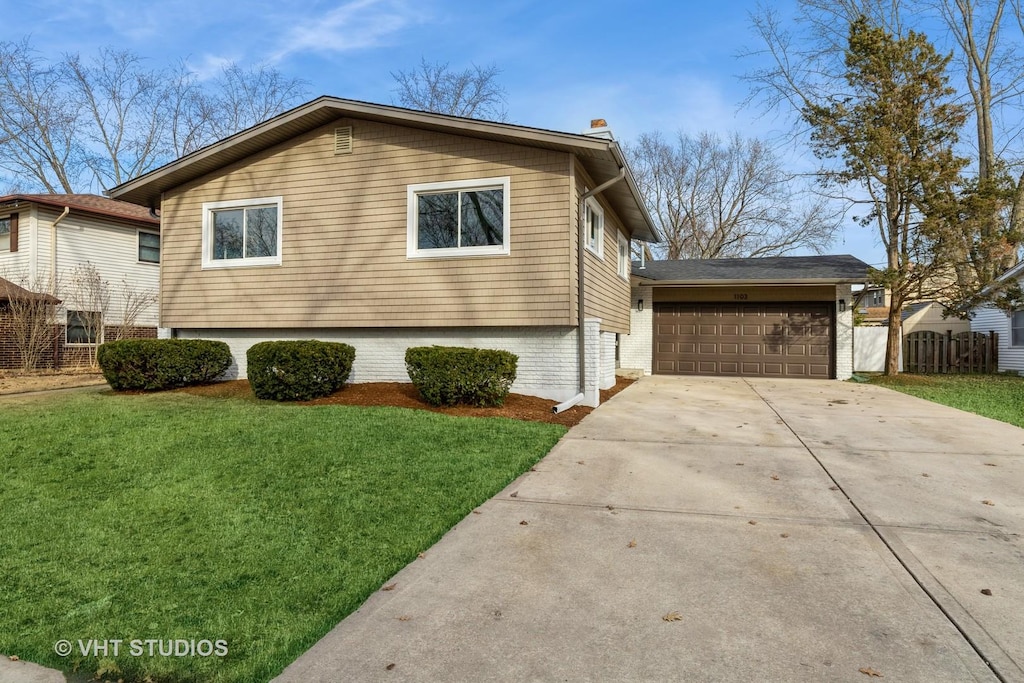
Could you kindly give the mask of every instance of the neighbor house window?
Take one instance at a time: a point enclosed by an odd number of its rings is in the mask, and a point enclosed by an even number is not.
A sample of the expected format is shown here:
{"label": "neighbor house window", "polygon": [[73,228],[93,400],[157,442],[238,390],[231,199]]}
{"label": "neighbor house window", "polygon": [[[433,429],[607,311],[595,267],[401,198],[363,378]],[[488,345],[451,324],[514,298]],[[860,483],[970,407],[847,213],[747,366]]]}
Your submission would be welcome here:
{"label": "neighbor house window", "polygon": [[0,218],[0,251],[10,251],[11,243],[11,221],[9,217]]}
{"label": "neighbor house window", "polygon": [[282,221],[282,197],[271,197],[258,199],[212,202],[203,203],[203,250],[202,267],[207,268],[274,265],[281,265]]}
{"label": "neighbor house window", "polygon": [[871,305],[875,307],[879,307],[883,305],[883,298],[884,294],[883,290],[872,290],[872,301]]}
{"label": "neighbor house window", "polygon": [[1011,346],[1018,347],[1024,347],[1024,310],[1012,313],[1010,318],[1011,326]]}
{"label": "neighbor house window", "polygon": [[630,253],[630,247],[629,240],[619,232],[618,237],[618,274],[623,278],[629,280],[631,268]]}
{"label": "neighbor house window", "polygon": [[67,313],[66,335],[65,342],[69,345],[92,345],[97,344],[102,336],[102,313],[85,311],[68,311]]}
{"label": "neighbor house window", "polygon": [[160,263],[160,237],[158,233],[143,232],[141,230],[138,234],[138,261],[148,263]]}
{"label": "neighbor house window", "polygon": [[506,177],[456,182],[408,185],[408,235],[407,254],[409,258],[486,255],[505,255],[509,253],[509,201],[510,179]]}
{"label": "neighbor house window", "polygon": [[603,257],[604,213],[602,208],[595,199],[591,198],[585,202],[585,212],[584,221],[586,233],[586,245],[588,249],[600,257]]}

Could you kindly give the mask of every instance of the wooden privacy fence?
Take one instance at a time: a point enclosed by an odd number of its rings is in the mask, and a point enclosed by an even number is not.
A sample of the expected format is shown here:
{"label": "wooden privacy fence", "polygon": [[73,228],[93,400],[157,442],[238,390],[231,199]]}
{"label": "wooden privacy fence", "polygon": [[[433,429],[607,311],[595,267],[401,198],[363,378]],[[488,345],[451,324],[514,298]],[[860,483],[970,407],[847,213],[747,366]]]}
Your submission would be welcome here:
{"label": "wooden privacy fence", "polygon": [[998,333],[965,332],[956,334],[922,331],[905,335],[903,342],[903,371],[911,373],[928,373],[947,374],[970,373],[993,373],[997,371],[998,353]]}

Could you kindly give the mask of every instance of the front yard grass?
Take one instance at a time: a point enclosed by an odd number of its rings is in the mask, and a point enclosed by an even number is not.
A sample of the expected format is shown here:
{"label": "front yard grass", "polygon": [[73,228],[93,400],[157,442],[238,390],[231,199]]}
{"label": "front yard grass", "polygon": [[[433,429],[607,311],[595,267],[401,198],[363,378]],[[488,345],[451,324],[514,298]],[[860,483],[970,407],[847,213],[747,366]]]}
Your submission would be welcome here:
{"label": "front yard grass", "polygon": [[895,377],[880,376],[872,378],[872,383],[942,404],[1012,424],[1024,428],[1024,377],[1005,375],[928,375],[902,374]]}
{"label": "front yard grass", "polygon": [[[546,454],[566,430],[560,426],[504,419],[456,418],[424,411],[336,406],[305,407],[175,394],[120,396],[104,392],[0,405],[0,653],[89,675],[103,669],[112,680],[252,682],[269,680],[359,605],[398,570],[439,539],[451,527]],[[227,640],[227,656],[125,656],[131,640]],[[81,656],[78,641],[123,639],[119,656]],[[53,652],[59,639],[71,640],[76,652],[62,659]]]}

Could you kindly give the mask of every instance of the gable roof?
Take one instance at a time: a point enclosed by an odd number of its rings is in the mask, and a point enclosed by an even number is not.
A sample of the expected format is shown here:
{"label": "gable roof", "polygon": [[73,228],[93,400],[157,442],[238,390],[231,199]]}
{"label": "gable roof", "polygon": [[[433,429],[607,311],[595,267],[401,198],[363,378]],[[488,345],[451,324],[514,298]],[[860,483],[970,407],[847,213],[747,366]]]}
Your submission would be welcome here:
{"label": "gable roof", "polygon": [[48,294],[42,293],[36,293],[19,286],[3,278],[0,278],[0,302],[41,300],[53,304],[59,304],[60,300]]}
{"label": "gable roof", "polygon": [[111,189],[107,192],[111,197],[157,209],[163,192],[343,117],[349,117],[483,139],[574,153],[595,183],[600,184],[615,177],[621,168],[626,168],[625,180],[604,190],[603,194],[637,240],[658,241],[659,236],[617,142],[603,138],[444,115],[327,96],[323,96],[187,155],[166,165]]}
{"label": "gable roof", "polygon": [[733,283],[758,284],[792,284],[861,283],[866,281],[869,265],[850,255],[817,256],[671,260],[647,261],[643,268],[638,262],[633,262],[632,273],[634,277],[666,283],[719,285]]}
{"label": "gable roof", "polygon": [[87,194],[14,194],[0,197],[0,207],[17,207],[19,203],[34,203],[62,210],[66,208],[103,217],[147,223],[155,227],[159,227],[159,219],[152,216],[147,208],[134,204],[97,195]]}

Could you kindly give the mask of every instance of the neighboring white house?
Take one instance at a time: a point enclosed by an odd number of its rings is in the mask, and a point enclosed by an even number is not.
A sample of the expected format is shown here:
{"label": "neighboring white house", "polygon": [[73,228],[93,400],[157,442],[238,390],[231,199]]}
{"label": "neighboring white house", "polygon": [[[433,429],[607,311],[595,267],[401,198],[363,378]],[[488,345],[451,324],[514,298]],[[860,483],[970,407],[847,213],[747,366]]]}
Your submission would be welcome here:
{"label": "neighboring white house", "polygon": [[[998,334],[998,372],[1013,371],[1024,374],[1024,309],[1008,312],[992,305],[975,307],[970,323],[971,331],[987,334],[994,331]],[[1014,280],[1024,286],[1024,261],[1004,273],[996,281],[996,285]]]}
{"label": "neighboring white house", "polygon": [[[30,292],[49,295],[61,301],[56,307],[56,323],[63,328],[56,336],[52,355],[45,364],[53,366],[76,364],[100,342],[116,333],[136,337],[155,337],[158,318],[156,295],[159,284],[160,241],[159,220],[143,207],[89,194],[16,194],[0,197],[0,277]],[[76,283],[86,272],[90,268],[105,285],[109,300],[103,303],[103,297],[88,296]],[[136,315],[131,329],[120,329],[125,319],[126,290],[150,300]],[[18,364],[7,353],[0,361],[0,365]],[[5,337],[0,343],[8,348],[13,342]]]}

